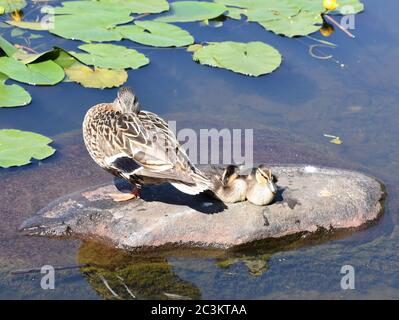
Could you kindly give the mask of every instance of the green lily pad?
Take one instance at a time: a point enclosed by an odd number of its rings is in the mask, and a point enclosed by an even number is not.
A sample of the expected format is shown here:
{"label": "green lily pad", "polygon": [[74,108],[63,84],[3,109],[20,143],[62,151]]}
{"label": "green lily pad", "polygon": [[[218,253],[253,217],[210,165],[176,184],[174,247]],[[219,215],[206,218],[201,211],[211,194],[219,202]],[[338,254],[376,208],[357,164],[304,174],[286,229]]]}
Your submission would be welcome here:
{"label": "green lily pad", "polygon": [[122,6],[128,9],[132,13],[140,13],[138,14],[147,13],[158,13],[169,10],[169,3],[165,0],[99,0],[99,2],[104,3],[109,3],[113,5]]}
{"label": "green lily pad", "polygon": [[0,167],[7,168],[13,166],[22,166],[31,163],[31,159],[42,160],[54,154],[55,149],[47,145],[53,141],[49,138],[39,134],[31,132],[12,129],[0,130]]}
{"label": "green lily pad", "polygon": [[117,30],[121,33],[123,37],[135,42],[137,42],[145,45],[161,47],[171,47],[173,46],[178,47],[190,45],[194,42],[194,38],[186,31],[177,26],[162,22],[154,21],[136,21],[134,25],[130,25],[118,27]]}
{"label": "green lily pad", "polygon": [[232,19],[239,20],[241,20],[243,14],[244,16],[247,11],[247,9],[242,8],[228,7],[228,10],[224,15]]}
{"label": "green lily pad", "polygon": [[170,3],[170,10],[165,14],[155,19],[156,21],[169,22],[188,22],[201,21],[214,18],[219,16],[223,14],[227,9],[224,5],[216,3],[209,2],[187,1],[179,1]]}
{"label": "green lily pad", "polygon": [[115,25],[125,23],[132,21],[132,17],[119,17],[105,16],[101,17],[96,15],[79,16],[71,15],[62,15],[60,16],[55,16],[54,20],[54,28],[49,30],[52,33],[67,39],[87,41],[86,42],[96,41],[100,42],[105,41],[120,41],[122,37],[119,32],[115,30]]}
{"label": "green lily pad", "polygon": [[[115,25],[122,24],[132,21],[133,17],[130,16],[130,12],[123,7],[119,7],[109,3],[101,3],[97,1],[72,1],[70,2],[63,2],[63,7],[54,7],[54,18],[53,28],[49,28],[50,32],[64,38],[75,40],[80,40],[88,42],[95,41],[117,41],[121,40],[121,36],[119,32],[115,30]],[[49,13],[48,10],[44,10],[44,13]]]}
{"label": "green lily pad", "polygon": [[64,71],[59,65],[54,62],[50,60],[45,61],[26,65],[22,62],[10,57],[0,57],[0,72],[6,75],[10,78],[17,81],[33,85],[53,85],[63,80],[64,76]]}
{"label": "green lily pad", "polygon": [[4,8],[4,12],[7,13],[24,8],[27,4],[25,0],[0,0],[0,7],[2,7]]}
{"label": "green lily pad", "polygon": [[79,46],[80,49],[89,53],[83,53],[69,52],[80,61],[88,65],[92,65],[98,67],[113,69],[123,69],[128,68],[137,69],[149,63],[149,59],[144,55],[133,49],[129,49],[125,47],[111,44],[87,44]]}
{"label": "green lily pad", "polygon": [[301,36],[307,35],[317,31],[320,29],[323,22],[321,15],[318,13],[303,11],[302,10],[299,14],[291,17],[281,16],[282,15],[275,16],[274,20],[262,21],[258,21],[258,23],[268,30],[288,37]]}
{"label": "green lily pad", "polygon": [[12,56],[14,54],[18,51],[13,45],[0,35],[0,56],[2,55],[1,52],[5,52],[3,53],[8,56]]}
{"label": "green lily pad", "polygon": [[283,15],[288,16],[292,16],[296,14],[300,11],[301,7],[296,4],[295,1],[289,0],[236,0],[216,0],[216,2],[226,5],[235,7],[244,8],[250,10],[254,14],[262,15],[266,14],[266,15],[274,13]]}
{"label": "green lily pad", "polygon": [[118,87],[127,81],[128,76],[126,70],[114,70],[99,68],[95,68],[93,69],[84,65],[80,63],[74,63],[73,65],[65,69],[65,72],[70,80],[74,81],[88,88],[97,88],[102,89],[107,88]]}
{"label": "green lily pad", "polygon": [[270,73],[278,68],[282,62],[282,58],[279,52],[273,47],[262,42],[255,42],[243,43],[226,41],[228,42],[213,42],[195,51],[193,55],[193,59],[203,64],[215,67],[224,68],[239,73],[251,76],[257,76]]}
{"label": "green lily pad", "polygon": [[0,107],[12,107],[25,106],[31,102],[31,97],[29,93],[25,89],[18,85],[14,84],[10,85],[6,85],[5,82],[8,79],[6,75],[0,74]]}

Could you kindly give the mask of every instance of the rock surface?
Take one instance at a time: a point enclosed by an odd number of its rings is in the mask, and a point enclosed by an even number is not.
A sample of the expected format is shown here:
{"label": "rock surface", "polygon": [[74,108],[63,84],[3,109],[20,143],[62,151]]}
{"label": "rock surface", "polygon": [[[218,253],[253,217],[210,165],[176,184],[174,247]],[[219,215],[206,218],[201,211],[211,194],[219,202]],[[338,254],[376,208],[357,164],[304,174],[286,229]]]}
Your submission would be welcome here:
{"label": "rock surface", "polygon": [[378,218],[383,209],[384,188],[377,180],[357,172],[309,166],[273,166],[272,171],[278,178],[279,193],[272,205],[259,207],[246,202],[225,205],[204,194],[197,196],[186,195],[168,185],[144,187],[140,199],[124,203],[115,203],[109,198],[108,193],[115,193],[115,187],[111,184],[96,187],[69,195],[52,202],[33,217],[24,222],[20,229],[30,234],[49,236],[61,236],[70,235],[81,238],[97,238],[111,243],[117,247],[125,248],[156,247],[170,244],[190,246],[204,246],[226,248],[262,239],[279,238],[290,235],[315,232],[321,229],[329,230],[359,228]]}

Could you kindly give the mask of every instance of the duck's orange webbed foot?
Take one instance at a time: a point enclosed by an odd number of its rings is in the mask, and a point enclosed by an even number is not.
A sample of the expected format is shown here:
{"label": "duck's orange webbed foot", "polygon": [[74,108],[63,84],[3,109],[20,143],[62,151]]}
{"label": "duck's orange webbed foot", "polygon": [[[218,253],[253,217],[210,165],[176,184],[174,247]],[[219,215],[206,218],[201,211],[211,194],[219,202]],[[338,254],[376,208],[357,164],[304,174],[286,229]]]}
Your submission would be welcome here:
{"label": "duck's orange webbed foot", "polygon": [[140,190],[141,188],[136,186],[130,193],[117,193],[109,194],[110,197],[116,202],[123,202],[131,200],[140,198]]}

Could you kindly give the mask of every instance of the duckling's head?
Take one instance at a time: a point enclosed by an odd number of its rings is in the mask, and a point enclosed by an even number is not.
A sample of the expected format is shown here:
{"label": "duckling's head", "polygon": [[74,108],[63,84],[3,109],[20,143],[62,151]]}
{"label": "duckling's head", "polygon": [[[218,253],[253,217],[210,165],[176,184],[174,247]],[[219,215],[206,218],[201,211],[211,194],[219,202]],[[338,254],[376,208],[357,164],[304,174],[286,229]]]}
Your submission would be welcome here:
{"label": "duckling's head", "polygon": [[274,182],[274,178],[272,174],[271,170],[264,165],[261,165],[256,168],[255,172],[255,176],[257,183],[263,186],[268,187],[273,194],[277,194],[277,188]]}
{"label": "duckling's head", "polygon": [[123,113],[136,113],[140,112],[140,107],[137,96],[134,94],[133,90],[129,87],[124,87],[120,88],[117,94],[117,98],[114,100],[114,104],[118,111],[122,112]]}
{"label": "duckling's head", "polygon": [[230,165],[226,167],[222,175],[221,180],[223,185],[225,186],[230,185],[233,181],[237,179],[239,175],[239,167],[235,165]]}

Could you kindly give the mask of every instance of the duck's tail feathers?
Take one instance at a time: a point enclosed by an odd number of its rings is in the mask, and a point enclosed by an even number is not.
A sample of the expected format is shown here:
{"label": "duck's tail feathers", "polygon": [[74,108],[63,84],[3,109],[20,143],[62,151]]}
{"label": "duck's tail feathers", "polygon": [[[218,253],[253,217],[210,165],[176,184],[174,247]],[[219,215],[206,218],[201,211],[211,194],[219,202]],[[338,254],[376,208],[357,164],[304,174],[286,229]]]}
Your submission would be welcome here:
{"label": "duck's tail feathers", "polygon": [[212,190],[214,189],[214,185],[212,181],[211,181],[201,172],[197,169],[196,175],[192,176],[194,183],[191,184],[176,182],[171,183],[173,186],[182,192],[187,194],[194,195],[198,194],[207,190]]}
{"label": "duck's tail feathers", "polygon": [[196,185],[189,185],[181,183],[171,183],[175,188],[184,193],[192,195],[196,195],[206,190],[208,190],[208,187],[195,184]]}

